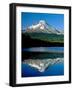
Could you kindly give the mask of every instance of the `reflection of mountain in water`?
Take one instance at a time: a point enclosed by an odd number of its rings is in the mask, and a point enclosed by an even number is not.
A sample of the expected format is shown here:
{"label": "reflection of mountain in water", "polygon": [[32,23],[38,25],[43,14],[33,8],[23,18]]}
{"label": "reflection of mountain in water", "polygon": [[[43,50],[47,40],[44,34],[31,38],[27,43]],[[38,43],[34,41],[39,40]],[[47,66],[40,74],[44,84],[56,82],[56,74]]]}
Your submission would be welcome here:
{"label": "reflection of mountain in water", "polygon": [[[25,77],[36,76],[41,76],[46,75],[44,76],[53,75],[63,75],[64,73],[64,48],[62,47],[33,47],[29,48],[26,48],[22,49],[22,77],[23,77],[27,76]],[[50,67],[52,69],[50,72]],[[53,73],[52,71],[53,69]]]}
{"label": "reflection of mountain in water", "polygon": [[[34,46],[63,46],[64,40],[64,35],[62,30],[60,30],[62,31],[58,30],[52,26],[46,23],[45,21],[41,20],[41,22],[40,20],[38,24],[27,27],[27,29],[22,31],[22,37],[23,47]],[[27,44],[28,42],[29,44],[30,45]],[[26,46],[25,44],[26,42]]]}
{"label": "reflection of mountain in water", "polygon": [[27,64],[32,67],[37,69],[38,71],[43,72],[49,67],[57,63],[60,63],[64,61],[64,48],[62,47],[36,47],[34,48],[24,48],[23,51],[22,56],[22,60],[23,64]]}
{"label": "reflection of mountain in water", "polygon": [[43,72],[49,67],[57,63],[60,63],[64,61],[64,58],[57,58],[55,59],[41,59],[43,60],[38,59],[35,60],[31,59],[22,61],[24,62],[22,63],[27,64],[32,67],[37,69],[39,72]]}

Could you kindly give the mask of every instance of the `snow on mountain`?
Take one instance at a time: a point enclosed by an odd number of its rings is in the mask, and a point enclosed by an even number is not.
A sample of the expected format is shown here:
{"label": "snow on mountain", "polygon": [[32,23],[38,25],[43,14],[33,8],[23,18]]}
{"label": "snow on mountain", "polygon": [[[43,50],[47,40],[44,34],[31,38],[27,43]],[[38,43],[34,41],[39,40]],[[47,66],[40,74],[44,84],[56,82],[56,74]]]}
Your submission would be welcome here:
{"label": "snow on mountain", "polygon": [[58,30],[49,24],[44,20],[40,20],[38,24],[29,26],[28,28],[27,26],[27,30],[24,32],[34,32],[38,33],[39,32],[45,33],[49,33],[52,34],[50,33],[57,34],[63,34],[63,31]]}

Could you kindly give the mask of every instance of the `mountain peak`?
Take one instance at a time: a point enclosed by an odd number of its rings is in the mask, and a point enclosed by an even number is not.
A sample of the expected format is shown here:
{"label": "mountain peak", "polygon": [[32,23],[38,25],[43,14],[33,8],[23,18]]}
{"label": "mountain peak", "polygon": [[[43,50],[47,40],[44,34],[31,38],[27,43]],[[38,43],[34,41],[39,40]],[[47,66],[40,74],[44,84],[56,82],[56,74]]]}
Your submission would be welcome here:
{"label": "mountain peak", "polygon": [[31,31],[31,29],[35,30],[36,29],[45,29],[46,23],[44,20],[40,20],[38,24],[29,26],[28,29],[30,29]]}
{"label": "mountain peak", "polygon": [[27,28],[25,32],[34,32],[38,33],[39,32],[48,33],[53,34],[51,33],[56,34],[63,34],[63,32],[62,32],[59,30],[58,30],[51,25],[49,24],[44,20],[40,20],[37,24],[33,25],[32,25],[28,27]]}

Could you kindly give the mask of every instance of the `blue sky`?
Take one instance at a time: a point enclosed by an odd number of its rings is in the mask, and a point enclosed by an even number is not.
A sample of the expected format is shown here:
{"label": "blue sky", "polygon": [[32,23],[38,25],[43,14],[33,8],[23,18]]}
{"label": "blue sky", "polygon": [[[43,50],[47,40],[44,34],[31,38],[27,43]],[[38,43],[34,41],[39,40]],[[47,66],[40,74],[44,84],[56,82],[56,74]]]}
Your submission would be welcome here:
{"label": "blue sky", "polygon": [[27,27],[33,25],[31,24],[36,24],[41,20],[45,20],[46,22],[54,27],[59,30],[64,30],[64,14],[56,14],[42,13],[36,13],[26,12],[22,12],[21,15],[21,23],[22,27],[21,25],[22,29],[23,30],[27,28]]}

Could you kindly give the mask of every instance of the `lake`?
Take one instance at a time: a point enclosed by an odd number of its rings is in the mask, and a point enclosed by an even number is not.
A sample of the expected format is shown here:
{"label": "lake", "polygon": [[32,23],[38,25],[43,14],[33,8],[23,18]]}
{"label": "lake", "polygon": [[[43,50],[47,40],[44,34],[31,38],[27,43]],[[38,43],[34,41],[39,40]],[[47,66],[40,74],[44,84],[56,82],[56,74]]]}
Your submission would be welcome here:
{"label": "lake", "polygon": [[[35,48],[31,47],[32,48],[24,48],[22,49],[22,53],[25,53],[23,55],[28,57],[25,59],[26,58],[22,58],[23,60],[22,59],[21,69],[21,73],[22,77],[31,77],[46,76],[57,76],[64,75],[64,51],[64,47],[33,47]],[[29,65],[29,63],[26,64],[22,62],[25,62],[25,60],[29,60],[28,58],[30,58],[31,56],[31,60],[34,60],[32,61],[36,60],[37,63],[38,60],[36,59],[39,59],[39,61],[49,59],[53,60],[59,58],[61,59],[62,57],[63,59],[61,62],[57,62],[51,65],[44,70],[46,71],[41,72],[37,71],[39,70]],[[35,52],[35,56],[34,54]]]}

